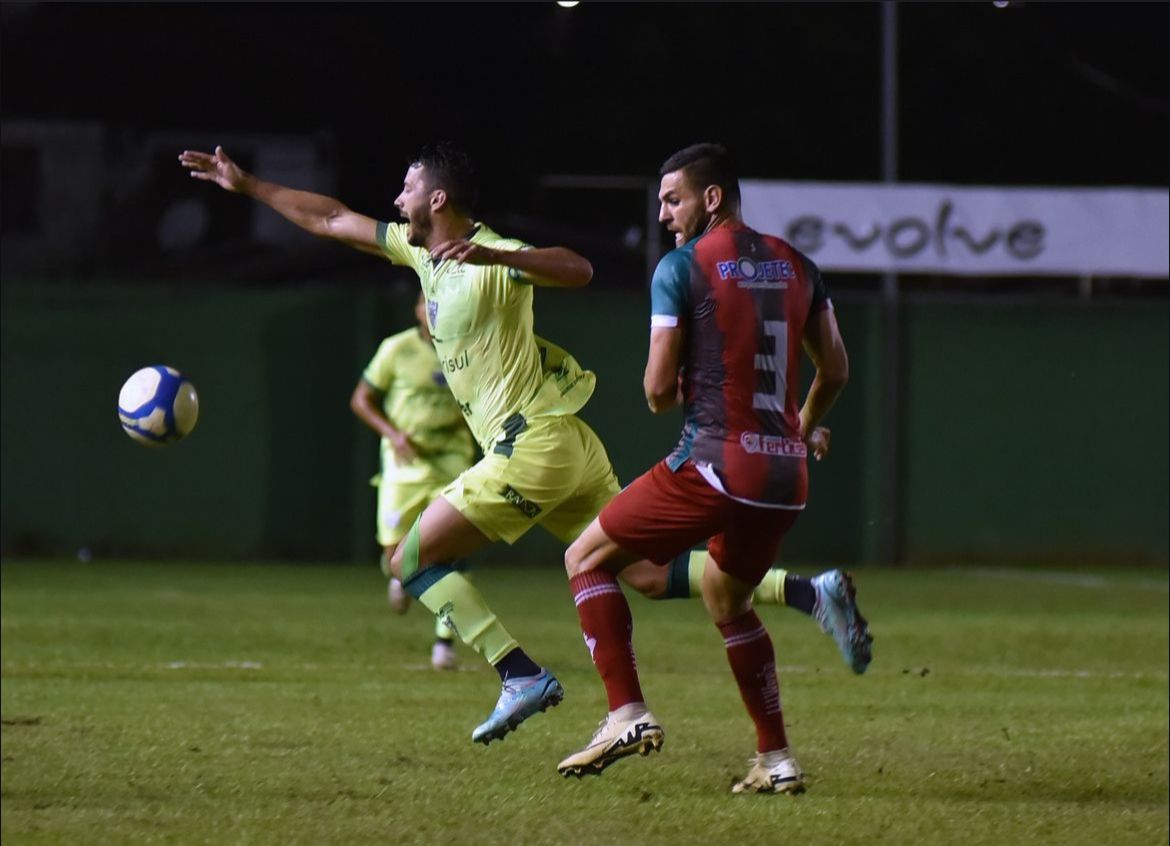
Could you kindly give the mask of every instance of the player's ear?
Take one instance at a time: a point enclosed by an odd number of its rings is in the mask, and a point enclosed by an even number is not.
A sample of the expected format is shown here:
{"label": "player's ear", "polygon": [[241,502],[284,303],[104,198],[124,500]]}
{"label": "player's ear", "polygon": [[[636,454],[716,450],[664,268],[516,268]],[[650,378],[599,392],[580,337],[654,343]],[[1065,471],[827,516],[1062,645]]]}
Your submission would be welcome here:
{"label": "player's ear", "polygon": [[717,185],[710,185],[704,190],[703,195],[705,210],[709,213],[714,213],[719,210],[723,203],[724,193],[721,187]]}
{"label": "player's ear", "polygon": [[448,197],[444,189],[440,188],[435,188],[430,195],[430,209],[432,213],[438,212],[447,206],[448,201]]}

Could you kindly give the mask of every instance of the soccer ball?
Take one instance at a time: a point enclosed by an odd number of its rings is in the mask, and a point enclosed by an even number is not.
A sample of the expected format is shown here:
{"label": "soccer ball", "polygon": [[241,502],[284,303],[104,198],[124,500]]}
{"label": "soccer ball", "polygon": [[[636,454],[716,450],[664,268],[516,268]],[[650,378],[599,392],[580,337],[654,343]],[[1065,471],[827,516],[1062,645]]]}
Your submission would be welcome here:
{"label": "soccer ball", "polygon": [[199,403],[195,387],[177,370],[163,364],[140,369],[130,376],[123,385],[118,398],[118,414],[123,430],[134,440],[147,446],[159,446],[175,442],[193,431],[198,417]]}

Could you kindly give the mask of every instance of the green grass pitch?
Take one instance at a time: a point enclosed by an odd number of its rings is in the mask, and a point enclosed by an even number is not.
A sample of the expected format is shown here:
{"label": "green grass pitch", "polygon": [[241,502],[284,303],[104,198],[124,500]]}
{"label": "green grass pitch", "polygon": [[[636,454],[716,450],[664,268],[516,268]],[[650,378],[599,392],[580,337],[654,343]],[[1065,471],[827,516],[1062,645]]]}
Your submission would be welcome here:
{"label": "green grass pitch", "polygon": [[662,753],[620,762],[599,778],[564,781],[554,770],[559,759],[585,742],[606,709],[603,689],[591,665],[561,570],[481,566],[476,581],[504,621],[535,657],[555,670],[568,692],[565,702],[489,748],[470,744],[470,730],[489,712],[499,689],[494,672],[462,646],[463,671],[439,673],[428,668],[431,622],[420,607],[401,618],[388,613],[378,569],[344,566],[5,561],[2,566],[2,838],[4,843],[557,844],[868,844],[1165,844],[1168,838],[1168,598],[1166,573],[860,569],[859,600],[875,631],[875,661],[866,676],[854,677],[813,621],[787,609],[761,609],[776,646],[783,702],[793,750],[811,779],[801,797],[732,796],[729,784],[745,772],[755,736],[737,696],[718,636],[697,602],[632,600],[639,663],[648,700],[667,731]]}

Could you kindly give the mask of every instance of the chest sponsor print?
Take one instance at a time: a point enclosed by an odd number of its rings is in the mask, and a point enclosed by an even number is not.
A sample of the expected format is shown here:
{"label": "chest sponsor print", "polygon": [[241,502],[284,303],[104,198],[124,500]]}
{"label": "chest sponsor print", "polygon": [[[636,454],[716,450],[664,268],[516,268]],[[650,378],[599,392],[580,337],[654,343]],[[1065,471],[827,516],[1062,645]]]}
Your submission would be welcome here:
{"label": "chest sponsor print", "polygon": [[788,282],[796,278],[795,270],[791,262],[787,260],[758,261],[747,257],[741,257],[734,260],[716,262],[716,269],[722,281],[735,281],[740,288],[767,288],[782,289],[787,288]]}
{"label": "chest sponsor print", "polygon": [[469,365],[469,359],[470,351],[465,349],[463,352],[452,357],[440,359],[440,365],[442,374],[450,374],[466,369]]}

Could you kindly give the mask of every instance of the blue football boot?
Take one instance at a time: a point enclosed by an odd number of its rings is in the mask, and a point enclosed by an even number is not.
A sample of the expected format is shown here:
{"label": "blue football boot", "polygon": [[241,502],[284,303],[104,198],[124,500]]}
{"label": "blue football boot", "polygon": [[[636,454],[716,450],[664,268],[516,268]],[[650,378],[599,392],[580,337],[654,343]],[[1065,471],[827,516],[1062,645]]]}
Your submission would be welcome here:
{"label": "blue football boot", "polygon": [[473,731],[472,740],[487,745],[493,740],[501,739],[532,715],[558,705],[564,697],[564,689],[557,679],[547,670],[543,670],[538,675],[509,679],[505,681],[495,708],[488,718]]}
{"label": "blue football boot", "polygon": [[872,638],[867,622],[858,609],[850,574],[834,568],[811,579],[816,597],[813,613],[823,631],[833,637],[845,661],[856,674],[863,674],[872,660]]}

